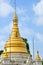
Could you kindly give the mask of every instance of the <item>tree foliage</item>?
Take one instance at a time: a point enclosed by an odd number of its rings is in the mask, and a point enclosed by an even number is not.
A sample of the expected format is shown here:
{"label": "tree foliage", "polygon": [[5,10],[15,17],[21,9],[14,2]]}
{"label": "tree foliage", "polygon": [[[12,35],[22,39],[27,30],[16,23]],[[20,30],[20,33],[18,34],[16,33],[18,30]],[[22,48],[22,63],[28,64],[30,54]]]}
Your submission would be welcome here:
{"label": "tree foliage", "polygon": [[26,47],[29,54],[30,52],[29,45],[27,41],[29,41],[27,39],[22,37],[23,41],[26,43]]}
{"label": "tree foliage", "polygon": [[43,61],[42,60],[42,65],[43,65]]}
{"label": "tree foliage", "polygon": [[3,50],[0,50],[0,56],[3,52]]}

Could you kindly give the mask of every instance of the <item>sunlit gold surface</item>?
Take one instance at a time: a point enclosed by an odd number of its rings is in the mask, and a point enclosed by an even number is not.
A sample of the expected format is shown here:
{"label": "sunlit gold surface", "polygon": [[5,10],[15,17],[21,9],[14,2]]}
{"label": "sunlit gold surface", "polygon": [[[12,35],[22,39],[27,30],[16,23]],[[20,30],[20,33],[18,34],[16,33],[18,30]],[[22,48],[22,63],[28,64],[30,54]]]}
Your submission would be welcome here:
{"label": "sunlit gold surface", "polygon": [[3,58],[8,58],[7,52],[4,53],[3,51]]}
{"label": "sunlit gold surface", "polygon": [[[12,53],[29,53],[27,51],[25,42],[21,39],[18,26],[18,18],[16,14],[16,10],[15,13],[13,21],[13,25],[12,32],[7,42],[6,43],[4,49],[5,47],[4,51],[6,48],[6,52],[9,53],[11,52]],[[6,55],[5,54],[5,56],[6,56]],[[5,52],[4,52],[4,53],[5,53]]]}
{"label": "sunlit gold surface", "polygon": [[37,61],[41,60],[39,54],[38,50],[37,52],[36,59]]}
{"label": "sunlit gold surface", "polygon": [[36,57],[36,60],[41,60],[38,54]]}

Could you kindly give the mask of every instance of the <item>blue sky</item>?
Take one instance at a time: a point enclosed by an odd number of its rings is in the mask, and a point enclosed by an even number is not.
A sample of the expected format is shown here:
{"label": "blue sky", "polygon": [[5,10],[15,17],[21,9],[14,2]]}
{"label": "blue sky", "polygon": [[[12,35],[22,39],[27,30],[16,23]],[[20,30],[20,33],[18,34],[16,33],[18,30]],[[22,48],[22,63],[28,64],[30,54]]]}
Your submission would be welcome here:
{"label": "blue sky", "polygon": [[[18,17],[18,24],[21,36],[22,37],[29,39],[28,40],[29,45],[30,47],[30,51],[32,55],[33,53],[33,41],[32,40],[34,36],[34,50],[35,54],[34,52],[35,55],[33,56],[36,56],[37,49],[38,50],[41,58],[43,58],[43,0],[17,0],[16,3],[17,4],[16,7],[17,11],[16,9]],[[3,49],[4,49],[4,45],[8,39],[11,33],[13,23],[14,9],[14,0],[0,0],[0,50]]]}

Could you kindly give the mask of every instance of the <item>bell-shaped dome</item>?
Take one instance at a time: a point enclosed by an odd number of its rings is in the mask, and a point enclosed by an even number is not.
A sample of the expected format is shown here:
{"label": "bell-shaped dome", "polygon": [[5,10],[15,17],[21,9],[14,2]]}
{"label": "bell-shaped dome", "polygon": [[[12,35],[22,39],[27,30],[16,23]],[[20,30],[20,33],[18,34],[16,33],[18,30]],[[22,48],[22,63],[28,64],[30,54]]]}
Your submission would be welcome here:
{"label": "bell-shaped dome", "polygon": [[18,18],[16,14],[16,10],[15,12],[13,21],[13,25],[12,32],[8,40],[5,45],[5,49],[8,51],[5,52],[10,53],[10,52],[13,53],[28,53],[27,49],[26,48],[26,44],[25,43],[20,36],[18,25]]}
{"label": "bell-shaped dome", "polygon": [[40,61],[41,60],[39,54],[39,52],[37,50],[36,61]]}

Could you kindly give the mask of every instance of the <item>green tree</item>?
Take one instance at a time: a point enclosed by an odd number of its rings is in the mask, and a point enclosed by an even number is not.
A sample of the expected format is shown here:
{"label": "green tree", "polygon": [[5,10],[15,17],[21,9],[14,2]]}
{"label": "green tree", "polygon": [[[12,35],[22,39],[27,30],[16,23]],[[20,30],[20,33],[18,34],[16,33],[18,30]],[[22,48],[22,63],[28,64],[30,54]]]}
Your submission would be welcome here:
{"label": "green tree", "polygon": [[27,41],[29,41],[25,38],[21,37],[26,44],[26,47],[29,54],[30,52],[29,45]]}
{"label": "green tree", "polygon": [[42,65],[43,65],[43,61],[42,60]]}
{"label": "green tree", "polygon": [[3,50],[0,50],[0,56],[3,52]]}

